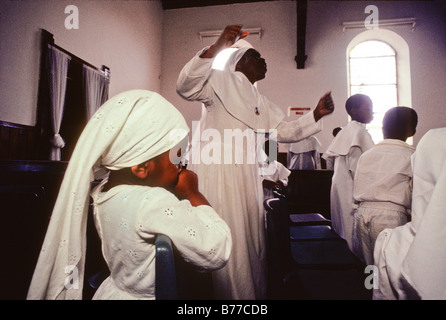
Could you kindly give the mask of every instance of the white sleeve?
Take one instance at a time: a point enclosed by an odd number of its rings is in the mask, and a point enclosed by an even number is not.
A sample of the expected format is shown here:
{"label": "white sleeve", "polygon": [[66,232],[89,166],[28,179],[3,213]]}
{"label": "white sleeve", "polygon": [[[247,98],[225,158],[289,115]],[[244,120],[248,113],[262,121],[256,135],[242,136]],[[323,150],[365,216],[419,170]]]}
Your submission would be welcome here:
{"label": "white sleeve", "polygon": [[[277,136],[276,138],[278,142],[287,143],[291,143],[299,141],[317,133],[322,130],[322,119],[316,122],[314,118],[313,112],[310,112],[295,120],[291,121],[284,121],[280,122],[276,129],[277,129]],[[273,139],[275,137],[270,137]]]}
{"label": "white sleeve", "polygon": [[205,48],[196,54],[183,68],[180,73],[176,86],[177,93],[187,100],[194,101],[201,101],[207,105],[212,98],[212,89],[210,85],[208,85],[208,79],[212,70],[212,64],[215,59],[207,58],[199,58],[202,52],[208,48]]}
{"label": "white sleeve", "polygon": [[227,262],[231,253],[232,241],[230,229],[212,207],[204,205],[193,207],[188,200],[179,201],[173,194],[159,187],[155,197],[153,192],[150,193],[150,200],[144,201],[141,204],[138,211],[138,216],[137,227],[139,235],[146,240],[152,239],[155,234],[163,234],[167,236],[171,239],[173,244],[185,261],[194,265],[203,270],[214,270],[223,267]]}

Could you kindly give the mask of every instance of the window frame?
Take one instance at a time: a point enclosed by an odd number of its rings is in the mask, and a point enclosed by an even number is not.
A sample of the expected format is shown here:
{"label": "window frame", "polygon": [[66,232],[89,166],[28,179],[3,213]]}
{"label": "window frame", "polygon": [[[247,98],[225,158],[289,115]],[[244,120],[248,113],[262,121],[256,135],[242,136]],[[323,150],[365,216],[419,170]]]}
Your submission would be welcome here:
{"label": "window frame", "polygon": [[[400,106],[412,107],[411,88],[410,65],[410,61],[409,46],[405,40],[395,32],[385,29],[373,29],[371,30],[363,31],[351,40],[347,47],[346,54],[347,70],[348,96],[352,95],[350,55],[351,51],[359,44],[368,41],[379,41],[384,43],[390,47],[395,53],[396,77],[396,103]],[[406,142],[410,144],[413,144],[413,139],[409,138]],[[376,141],[374,142],[376,143],[382,140]],[[393,106],[389,106],[390,109]]]}

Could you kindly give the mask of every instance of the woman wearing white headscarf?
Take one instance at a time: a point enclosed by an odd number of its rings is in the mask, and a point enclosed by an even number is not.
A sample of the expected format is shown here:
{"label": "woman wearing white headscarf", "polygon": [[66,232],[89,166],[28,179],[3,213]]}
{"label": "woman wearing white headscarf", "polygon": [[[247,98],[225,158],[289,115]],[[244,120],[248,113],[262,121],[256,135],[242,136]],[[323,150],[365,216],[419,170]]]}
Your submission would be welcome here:
{"label": "woman wearing white headscarf", "polygon": [[446,204],[446,128],[439,128],[428,131],[419,142],[413,157],[413,171],[412,220],[403,226],[392,229],[385,229],[379,235],[376,242],[374,254],[375,264],[378,268],[378,288],[374,290],[374,299],[446,299],[446,252],[445,248],[446,238],[446,216],[445,212]]}
{"label": "woman wearing white headscarf", "polygon": [[79,139],[65,174],[29,290],[27,299],[82,299],[82,290],[86,245],[86,225],[91,182],[96,174],[107,172],[108,176],[93,192],[95,223],[102,242],[102,252],[112,275],[99,286],[94,299],[155,299],[154,281],[155,277],[155,236],[160,233],[167,235],[184,258],[203,269],[212,270],[223,266],[229,257],[231,249],[231,240],[229,228],[199,192],[196,177],[191,171],[179,169],[171,160],[170,150],[176,153],[182,140],[186,138],[189,130],[183,117],[175,107],[158,94],[143,90],[132,90],[117,95],[105,103],[95,114],[88,123]]}
{"label": "woman wearing white headscarf", "polygon": [[[253,83],[264,78],[266,73],[266,63],[257,51],[249,47],[241,47],[232,54],[223,70],[212,69],[214,59],[220,51],[233,45],[237,47],[236,39],[246,37],[249,32],[241,31],[242,25],[227,26],[215,43],[209,47],[202,50],[185,65],[179,76],[177,84],[177,92],[186,99],[200,101],[205,105],[206,109],[201,118],[199,130],[200,136],[192,137],[192,160],[189,167],[200,176],[200,189],[216,210],[230,226],[234,244],[234,250],[227,265],[213,274],[214,291],[217,298],[224,299],[266,299],[265,231],[264,226],[262,181],[256,161],[249,162],[252,156],[256,157],[256,148],[252,147],[261,132],[277,131],[270,138],[283,142],[294,142],[321,131],[321,117],[332,112],[334,108],[330,93],[322,97],[314,111],[293,122],[283,122],[284,112],[258,92]],[[234,144],[232,135],[227,133],[247,137],[246,146]],[[220,149],[215,147],[215,140],[219,137],[225,137]],[[207,159],[210,149],[212,149],[212,159]],[[244,159],[244,162],[237,162],[237,156]],[[229,159],[234,154],[236,159]]]}

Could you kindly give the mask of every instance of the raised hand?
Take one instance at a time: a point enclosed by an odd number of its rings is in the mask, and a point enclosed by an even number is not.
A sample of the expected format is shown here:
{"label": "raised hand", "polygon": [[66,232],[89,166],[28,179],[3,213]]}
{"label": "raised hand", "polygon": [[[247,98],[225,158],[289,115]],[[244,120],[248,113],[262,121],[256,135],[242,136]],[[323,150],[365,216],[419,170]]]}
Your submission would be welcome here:
{"label": "raised hand", "polygon": [[206,198],[199,192],[198,187],[198,176],[192,171],[185,169],[183,169],[179,175],[177,183],[175,187],[172,191],[180,200],[185,200],[185,199],[189,200],[192,206],[205,205],[210,205]]}
{"label": "raised hand", "polygon": [[230,47],[231,46],[238,40],[246,37],[250,33],[247,31],[242,31],[242,26],[243,25],[240,24],[236,25],[232,25],[226,26],[224,30],[220,36],[217,40],[215,44],[219,47],[224,48]]}
{"label": "raised hand", "polygon": [[313,113],[316,122],[324,116],[333,112],[334,110],[334,103],[331,96],[331,90],[321,97]]}
{"label": "raised hand", "polygon": [[209,49],[200,56],[202,58],[212,58],[216,56],[220,51],[226,48],[230,47],[237,41],[244,38],[249,35],[249,31],[242,31],[242,27],[241,23],[236,25],[230,25],[226,26],[222,33],[213,45],[211,45]]}

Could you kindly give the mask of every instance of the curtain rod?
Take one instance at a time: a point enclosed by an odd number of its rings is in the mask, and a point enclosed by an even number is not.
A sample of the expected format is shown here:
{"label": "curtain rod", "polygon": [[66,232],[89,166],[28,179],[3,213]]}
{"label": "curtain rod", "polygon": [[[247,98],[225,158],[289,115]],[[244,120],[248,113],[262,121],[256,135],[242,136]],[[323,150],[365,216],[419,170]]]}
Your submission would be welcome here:
{"label": "curtain rod", "polygon": [[[201,40],[206,37],[216,37],[220,36],[223,31],[224,30],[210,30],[208,31],[200,31],[198,34]],[[244,28],[241,30],[245,31],[249,31],[250,35],[252,35],[257,34],[261,39],[262,31],[261,27],[256,27],[254,28]]]}
{"label": "curtain rod", "polygon": [[49,32],[46,30],[42,29],[42,32],[46,33],[45,37],[49,37],[49,39],[48,44],[52,46],[61,51],[69,56],[74,60],[80,63],[96,70],[108,77],[110,77],[110,68],[104,65],[102,65],[102,69],[99,68],[95,66],[81,58],[77,56],[65,49],[56,44],[55,43],[54,39],[54,35]]}
{"label": "curtain rod", "polygon": [[[391,26],[408,25],[412,25],[412,32],[415,28],[416,24],[416,18],[398,18],[396,19],[380,19],[377,23],[378,26]],[[365,26],[365,22],[363,21],[345,21],[347,22],[342,22],[343,29],[343,33],[346,29],[359,28],[364,28]]]}

